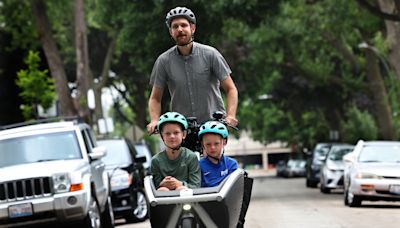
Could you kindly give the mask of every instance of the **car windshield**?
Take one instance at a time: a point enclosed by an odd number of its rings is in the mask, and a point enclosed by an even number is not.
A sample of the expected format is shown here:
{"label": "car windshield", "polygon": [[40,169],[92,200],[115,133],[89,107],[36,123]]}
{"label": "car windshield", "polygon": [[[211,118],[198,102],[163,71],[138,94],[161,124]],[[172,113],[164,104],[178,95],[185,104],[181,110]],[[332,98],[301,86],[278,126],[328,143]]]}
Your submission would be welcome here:
{"label": "car windshield", "polygon": [[390,162],[388,163],[394,162],[399,163],[400,161],[400,146],[388,145],[375,145],[371,146],[368,146],[364,147],[359,156],[359,162]]}
{"label": "car windshield", "polygon": [[324,146],[318,147],[314,150],[316,151],[314,152],[316,157],[322,157],[327,156],[325,155],[329,152],[330,146],[326,145]]}
{"label": "car windshield", "polygon": [[22,137],[0,140],[0,168],[9,166],[29,163],[49,161],[54,160],[77,159],[82,158],[81,152],[77,142],[75,132],[71,131],[69,132],[53,133]]}
{"label": "car windshield", "polygon": [[304,168],[306,163],[305,161],[301,160],[289,160],[288,163],[288,167],[295,168]]}
{"label": "car windshield", "polygon": [[102,158],[103,162],[108,166],[116,166],[124,164],[131,163],[132,161],[129,153],[129,149],[125,141],[120,140],[122,141],[98,141],[98,144],[107,148],[107,154],[106,156]]}
{"label": "car windshield", "polygon": [[328,159],[334,161],[341,161],[343,158],[343,156],[353,151],[353,148],[333,148],[331,152],[329,154]]}

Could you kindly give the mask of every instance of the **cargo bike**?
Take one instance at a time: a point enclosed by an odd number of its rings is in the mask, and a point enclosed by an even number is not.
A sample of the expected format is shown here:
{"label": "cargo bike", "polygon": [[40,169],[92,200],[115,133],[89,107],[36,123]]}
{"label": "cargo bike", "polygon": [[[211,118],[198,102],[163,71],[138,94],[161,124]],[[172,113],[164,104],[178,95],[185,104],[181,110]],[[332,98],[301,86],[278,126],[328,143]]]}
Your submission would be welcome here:
{"label": "cargo bike", "polygon": [[[237,169],[221,182],[218,186],[179,190],[167,191],[157,191],[153,182],[152,175],[145,177],[144,182],[145,191],[149,206],[149,216],[152,228],[192,228],[205,227],[209,228],[218,227],[243,227],[245,217],[250,201],[252,189],[253,181],[243,169]],[[201,151],[201,146],[197,136],[200,126],[194,116],[187,119],[189,125],[188,130],[188,134],[183,145],[193,151]],[[226,124],[224,116],[220,111],[213,114],[213,120]]]}

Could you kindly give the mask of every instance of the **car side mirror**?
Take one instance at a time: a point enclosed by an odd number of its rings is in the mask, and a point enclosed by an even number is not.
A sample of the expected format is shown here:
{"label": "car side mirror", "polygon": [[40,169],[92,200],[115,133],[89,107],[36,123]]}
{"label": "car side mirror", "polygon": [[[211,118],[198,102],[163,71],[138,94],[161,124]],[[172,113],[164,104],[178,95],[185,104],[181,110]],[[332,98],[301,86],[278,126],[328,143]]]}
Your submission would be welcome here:
{"label": "car side mirror", "polygon": [[326,160],[327,156],[320,156],[319,155],[318,160],[324,162]]}
{"label": "car side mirror", "polygon": [[102,146],[98,146],[98,147],[93,148],[91,153],[89,153],[89,155],[90,159],[94,160],[99,159],[105,156],[106,156],[107,152],[107,151],[106,147]]}
{"label": "car side mirror", "polygon": [[135,162],[140,163],[145,163],[147,160],[146,156],[139,156],[141,157],[136,157],[135,160]]}
{"label": "car side mirror", "polygon": [[308,148],[303,148],[303,153],[308,156],[311,156],[312,155],[312,151],[308,150]]}
{"label": "car side mirror", "polygon": [[343,161],[347,163],[352,163],[354,161],[354,157],[352,153],[348,153],[350,154],[347,154],[343,156]]}

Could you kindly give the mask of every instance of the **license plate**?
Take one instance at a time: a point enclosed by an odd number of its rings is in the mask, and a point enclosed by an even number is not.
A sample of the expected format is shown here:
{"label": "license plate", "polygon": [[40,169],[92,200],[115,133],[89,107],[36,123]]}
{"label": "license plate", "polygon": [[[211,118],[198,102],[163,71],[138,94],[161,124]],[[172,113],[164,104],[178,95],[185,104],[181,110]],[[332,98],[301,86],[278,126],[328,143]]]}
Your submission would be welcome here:
{"label": "license plate", "polygon": [[396,194],[400,194],[400,185],[390,185],[389,190],[390,192]]}
{"label": "license plate", "polygon": [[22,217],[34,215],[33,214],[32,204],[30,203],[24,203],[26,204],[21,204],[9,206],[8,210],[9,212],[9,217],[12,218]]}

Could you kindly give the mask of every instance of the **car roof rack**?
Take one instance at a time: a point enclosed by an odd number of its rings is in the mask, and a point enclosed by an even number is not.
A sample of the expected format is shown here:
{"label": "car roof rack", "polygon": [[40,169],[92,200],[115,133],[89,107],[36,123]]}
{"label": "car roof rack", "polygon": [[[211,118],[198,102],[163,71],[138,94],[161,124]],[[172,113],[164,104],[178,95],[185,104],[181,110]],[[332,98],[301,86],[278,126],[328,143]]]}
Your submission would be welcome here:
{"label": "car roof rack", "polygon": [[71,121],[75,123],[75,124],[80,123],[84,123],[83,119],[81,117],[77,116],[60,116],[61,117],[42,118],[44,119],[31,120],[19,123],[1,126],[0,125],[0,130],[3,130],[10,129],[18,127],[27,126],[45,123],[50,123],[67,121]]}

